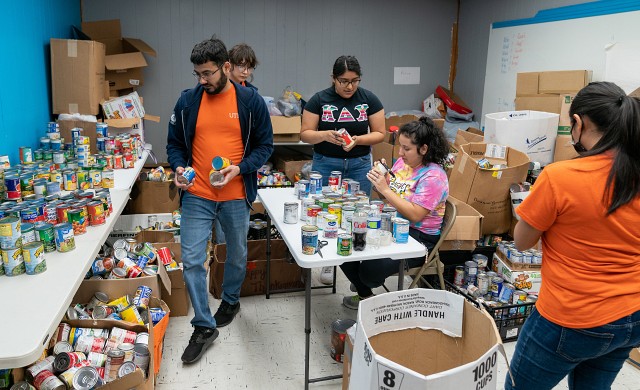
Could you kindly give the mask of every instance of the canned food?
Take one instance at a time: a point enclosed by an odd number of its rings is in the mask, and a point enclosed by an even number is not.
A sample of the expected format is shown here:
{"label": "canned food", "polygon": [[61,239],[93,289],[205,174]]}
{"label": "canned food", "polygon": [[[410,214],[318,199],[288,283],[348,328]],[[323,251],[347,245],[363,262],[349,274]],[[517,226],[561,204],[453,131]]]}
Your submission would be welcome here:
{"label": "canned food", "polygon": [[291,224],[296,224],[298,221],[298,203],[296,202],[285,202],[284,205],[284,223]]}
{"label": "canned food", "polygon": [[322,175],[318,172],[312,172],[309,177],[310,177],[310,189],[309,193],[312,194],[322,194]]}
{"label": "canned food", "polygon": [[21,220],[14,216],[8,216],[0,219],[0,247],[4,249],[5,248],[12,248],[20,246],[22,244],[21,235]]}
{"label": "canned food", "polygon": [[324,218],[324,234],[323,234],[325,238],[337,238],[338,232],[338,218],[336,215],[327,213]]}
{"label": "canned food", "polygon": [[303,179],[301,180],[300,180],[296,183],[298,191],[298,199],[301,199],[309,196],[310,192],[310,184],[309,180]]}
{"label": "canned food", "polygon": [[146,372],[148,368],[150,358],[150,354],[147,345],[141,344],[134,344],[134,350],[133,363],[142,370]]}
{"label": "canned food", "polygon": [[129,305],[129,306],[120,311],[119,310],[119,314],[122,318],[125,321],[138,324],[143,325],[144,323],[137,308],[133,305]]}
{"label": "canned food", "polygon": [[116,349],[111,349],[107,354],[107,359],[105,365],[105,381],[110,382],[118,378],[118,371],[124,362],[124,352]]}
{"label": "canned food", "polygon": [[55,356],[47,356],[46,358],[30,366],[26,370],[26,375],[29,380],[32,381],[38,373],[45,370],[53,372],[53,363],[55,359]]}
{"label": "canned food", "polygon": [[21,248],[9,248],[0,250],[3,266],[4,272],[6,276],[15,276],[26,273],[25,266]]}
{"label": "canned food", "polygon": [[25,270],[28,275],[33,275],[38,274],[43,272],[47,270],[44,254],[44,246],[41,241],[36,241],[27,244],[22,247],[22,253],[25,265]]}
{"label": "canned food", "polygon": [[215,170],[219,171],[233,164],[231,160],[227,158],[219,156],[217,156],[212,159],[212,168]]}
{"label": "canned food", "polygon": [[343,362],[344,346],[345,338],[347,337],[346,333],[348,329],[354,325],[355,321],[350,319],[344,320],[340,319],[333,322],[331,326],[332,328],[330,354],[333,359],[339,362]]}
{"label": "canned food", "polygon": [[454,281],[454,285],[461,287],[464,285],[465,277],[465,273],[464,266],[456,266],[455,269]]}
{"label": "canned food", "polygon": [[339,192],[341,188],[341,180],[342,172],[340,171],[332,171],[328,179],[328,185],[330,190],[334,192]]}
{"label": "canned food", "polygon": [[392,218],[393,226],[393,238],[396,243],[401,244],[408,243],[409,233],[409,221],[405,219],[401,218]]}
{"label": "canned food", "polygon": [[318,213],[322,211],[322,207],[318,205],[314,204],[312,204],[307,207],[307,217],[306,221],[308,225],[312,225],[317,226],[319,225],[318,217]]}
{"label": "canned food", "polygon": [[318,244],[318,227],[313,225],[302,225],[301,230],[302,238],[301,236],[302,246],[302,253],[306,255],[312,255],[316,253]]}
{"label": "canned food", "polygon": [[104,210],[103,203],[100,201],[94,201],[87,204],[87,208],[89,220],[89,226],[96,226],[103,225],[106,221],[106,216]]}
{"label": "canned food", "polygon": [[22,164],[26,164],[33,163],[33,156],[31,147],[21,146],[19,149],[20,160]]}
{"label": "canned food", "polygon": [[61,223],[54,226],[54,233],[55,237],[56,249],[60,252],[68,252],[75,249],[75,242],[73,228],[70,223]]}
{"label": "canned food", "polygon": [[47,370],[43,370],[34,377],[33,383],[36,389],[43,390],[66,390],[66,385],[57,377],[51,371]]}
{"label": "canned food", "polygon": [[80,352],[87,354],[91,352],[95,352],[100,353],[103,351],[106,341],[104,338],[92,336],[93,335],[81,335],[77,340],[75,344],[75,351]]}
{"label": "canned food", "polygon": [[490,286],[490,282],[488,276],[483,272],[477,274],[477,285],[480,291],[480,295],[486,295],[489,291]]}
{"label": "canned food", "polygon": [[133,360],[133,356],[134,344],[132,343],[123,343],[119,345],[118,345],[117,349],[124,352],[125,354],[124,360],[125,362],[129,362]]}
{"label": "canned food", "polygon": [[21,232],[22,244],[23,246],[31,242],[35,242],[36,240],[35,225],[32,223],[24,223],[24,220],[21,226]]}
{"label": "canned food", "polygon": [[510,303],[512,298],[513,292],[516,290],[513,284],[507,283],[503,283],[499,293],[498,300],[499,301],[505,303]]}
{"label": "canned food", "polygon": [[153,290],[149,287],[144,285],[140,285],[136,290],[136,292],[132,302],[134,306],[145,308],[149,306],[149,301]]}
{"label": "canned food", "polygon": [[194,168],[187,166],[181,175],[177,176],[177,181],[181,183],[182,184],[188,184],[192,182],[195,178],[196,177],[196,173]]}
{"label": "canned food", "polygon": [[343,234],[338,234],[337,239],[337,254],[343,256],[347,256],[352,254],[353,247],[352,242],[352,235],[347,233],[341,233]]}
{"label": "canned food", "polygon": [[53,365],[54,372],[59,373],[65,372],[71,368],[78,363],[86,360],[86,355],[81,352],[63,352],[56,355]]}
{"label": "canned food", "polygon": [[104,385],[104,382],[100,375],[95,367],[87,366],[87,367],[79,367],[73,376],[72,382],[70,388],[77,390],[85,390],[94,389]]}
{"label": "canned food", "polygon": [[102,172],[102,188],[114,188],[114,171],[111,169],[105,168]]}
{"label": "canned food", "polygon": [[68,222],[72,225],[74,235],[81,235],[86,233],[88,223],[87,219],[83,216],[83,211],[80,207],[75,209],[71,209],[67,211]]}
{"label": "canned food", "polygon": [[327,212],[330,214],[336,215],[337,216],[337,220],[338,226],[341,226],[342,222],[342,205],[337,203],[332,203],[327,206]]}

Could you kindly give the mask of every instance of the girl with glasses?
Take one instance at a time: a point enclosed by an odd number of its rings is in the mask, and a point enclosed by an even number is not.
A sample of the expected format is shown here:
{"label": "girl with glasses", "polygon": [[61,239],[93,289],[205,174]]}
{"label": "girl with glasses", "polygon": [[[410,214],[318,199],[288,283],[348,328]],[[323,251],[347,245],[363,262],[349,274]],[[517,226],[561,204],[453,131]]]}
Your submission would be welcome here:
{"label": "girl with glasses", "polygon": [[231,65],[231,69],[230,76],[231,80],[243,86],[257,90],[259,89],[248,81],[253,81],[253,72],[259,63],[253,50],[249,45],[243,43],[234,46],[229,52],[229,58]]}

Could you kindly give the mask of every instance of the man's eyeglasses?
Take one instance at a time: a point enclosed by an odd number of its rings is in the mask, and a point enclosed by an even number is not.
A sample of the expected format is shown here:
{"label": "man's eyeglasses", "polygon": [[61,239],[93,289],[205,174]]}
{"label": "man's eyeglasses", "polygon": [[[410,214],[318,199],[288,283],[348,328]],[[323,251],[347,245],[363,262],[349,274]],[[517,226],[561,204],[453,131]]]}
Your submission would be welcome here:
{"label": "man's eyeglasses", "polygon": [[337,78],[336,80],[342,87],[346,87],[350,85],[355,86],[357,86],[361,80],[361,79],[346,80],[346,79]]}
{"label": "man's eyeglasses", "polygon": [[240,72],[244,72],[246,71],[250,73],[251,73],[256,69],[255,67],[251,67],[247,65],[235,65],[235,66]]}
{"label": "man's eyeglasses", "polygon": [[218,68],[217,70],[213,72],[209,71],[205,71],[201,74],[195,71],[192,72],[192,74],[198,82],[203,78],[206,80],[210,80],[221,68]]}

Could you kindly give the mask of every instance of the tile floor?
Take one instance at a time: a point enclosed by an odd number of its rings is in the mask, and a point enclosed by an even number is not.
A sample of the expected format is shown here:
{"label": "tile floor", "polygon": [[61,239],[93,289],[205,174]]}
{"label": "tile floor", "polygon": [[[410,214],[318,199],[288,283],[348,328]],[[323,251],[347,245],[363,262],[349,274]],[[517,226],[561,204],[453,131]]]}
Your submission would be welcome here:
{"label": "tile floor", "polygon": [[[304,389],[304,293],[274,294],[268,301],[263,295],[241,298],[241,310],[231,325],[220,329],[220,336],[205,354],[200,361],[192,365],[183,365],[180,358],[192,331],[189,321],[192,316],[172,318],[166,334],[162,364],[156,389],[161,390],[186,389],[274,389],[283,390]],[[343,274],[338,270],[338,292],[332,295],[330,290],[312,290],[311,345],[311,377],[342,374],[342,364],[333,361],[329,354],[331,322],[339,318],[356,318],[356,312],[341,306],[342,297],[349,292],[349,284]],[[616,390],[640,390],[640,371],[626,362],[612,388]],[[326,390],[341,390],[341,379],[309,385],[311,389]],[[498,390],[503,387],[507,365],[501,360],[498,369],[499,375]],[[511,357],[516,343],[505,343],[506,354]],[[217,308],[219,301],[210,296],[210,303],[213,313]],[[397,286],[397,279],[389,278],[387,286]],[[568,389],[565,379],[555,389]],[[318,270],[314,270],[314,278],[317,284]]]}

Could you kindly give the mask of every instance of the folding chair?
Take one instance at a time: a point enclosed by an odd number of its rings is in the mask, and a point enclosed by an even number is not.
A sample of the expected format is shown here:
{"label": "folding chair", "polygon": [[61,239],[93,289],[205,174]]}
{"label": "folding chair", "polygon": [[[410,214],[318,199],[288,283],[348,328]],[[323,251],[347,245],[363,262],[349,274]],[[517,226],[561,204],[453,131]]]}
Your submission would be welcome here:
{"label": "folding chair", "polygon": [[[403,279],[405,274],[413,277],[413,281],[408,288],[415,288],[420,278],[428,287],[433,288],[429,282],[422,275],[438,275],[441,289],[445,289],[444,279],[443,274],[444,270],[444,266],[439,257],[439,248],[451,229],[456,219],[457,210],[455,205],[447,199],[445,207],[445,212],[441,229],[441,234],[440,238],[432,250],[428,254],[424,264],[420,267],[412,268],[406,271],[402,270],[397,274],[398,278],[398,290],[403,290]],[[389,290],[384,283],[382,286],[388,293]],[[401,267],[406,262],[402,261]]]}
{"label": "folding chair", "polygon": [[432,250],[428,254],[425,263],[419,268],[412,268],[407,271],[407,274],[412,276],[413,280],[409,287],[410,288],[415,288],[418,282],[421,280],[430,288],[434,288],[424,277],[423,275],[438,275],[441,290],[445,288],[443,273],[444,271],[444,266],[439,257],[439,249],[441,245],[450,231],[456,219],[457,211],[455,204],[447,200],[443,222],[441,229],[441,234],[440,238]]}

